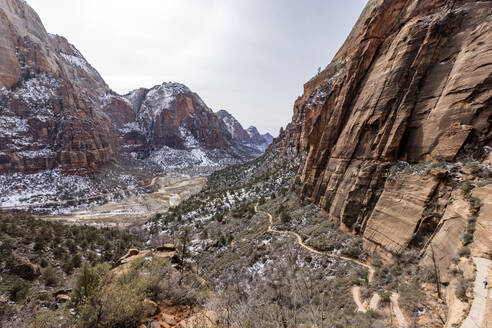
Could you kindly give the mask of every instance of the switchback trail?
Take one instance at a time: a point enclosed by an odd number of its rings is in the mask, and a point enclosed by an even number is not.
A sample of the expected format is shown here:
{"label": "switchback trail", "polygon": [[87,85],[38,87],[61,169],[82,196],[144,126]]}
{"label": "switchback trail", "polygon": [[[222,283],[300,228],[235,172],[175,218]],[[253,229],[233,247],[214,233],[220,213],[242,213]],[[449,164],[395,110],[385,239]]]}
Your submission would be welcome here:
{"label": "switchback trail", "polygon": [[[368,278],[369,282],[372,282],[375,272],[374,268],[368,264],[362,262],[353,258],[318,250],[304,243],[301,236],[297,233],[292,231],[277,230],[273,228],[274,221],[272,215],[266,211],[258,210],[258,205],[255,205],[255,210],[257,213],[261,213],[268,216],[269,222],[268,231],[277,233],[290,235],[296,238],[297,243],[302,247],[310,252],[317,254],[348,261],[360,266],[367,268],[369,272]],[[399,328],[408,328],[409,326],[399,306],[398,301],[399,296],[397,293],[393,293],[392,298],[392,305],[398,324]],[[361,301],[360,292],[360,286],[353,286],[352,291],[353,299],[357,306],[357,311],[364,313],[368,311]],[[369,310],[377,310],[380,298],[377,292],[371,299],[369,303]]]}

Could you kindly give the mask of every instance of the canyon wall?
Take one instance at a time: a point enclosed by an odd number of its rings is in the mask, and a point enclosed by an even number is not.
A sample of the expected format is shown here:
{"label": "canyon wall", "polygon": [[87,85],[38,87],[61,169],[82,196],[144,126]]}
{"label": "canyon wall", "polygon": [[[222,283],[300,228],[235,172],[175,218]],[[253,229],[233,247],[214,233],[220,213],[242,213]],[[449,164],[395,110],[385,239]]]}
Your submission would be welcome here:
{"label": "canyon wall", "polygon": [[82,56],[78,50],[61,37],[47,33],[36,13],[24,1],[12,0],[0,0],[0,172],[19,171],[28,173],[60,166],[65,172],[80,173],[93,171],[109,161],[119,149],[117,136],[107,116],[98,110],[97,101],[109,89],[99,75]]}
{"label": "canyon wall", "polygon": [[370,0],[348,38],[331,63],[319,74],[305,84],[303,95],[295,102],[293,119],[277,141],[297,152],[307,151],[307,158],[302,174],[304,183],[303,194],[322,207],[346,229],[362,233],[366,241],[375,245],[382,245],[385,250],[398,253],[411,242],[429,207],[429,201],[437,198],[448,199],[450,194],[448,172],[436,172],[415,178],[404,170],[398,174],[392,174],[396,163],[400,161],[412,165],[421,162],[455,162],[466,144],[483,154],[492,144],[490,124],[492,111],[492,7],[490,1],[434,1]]}

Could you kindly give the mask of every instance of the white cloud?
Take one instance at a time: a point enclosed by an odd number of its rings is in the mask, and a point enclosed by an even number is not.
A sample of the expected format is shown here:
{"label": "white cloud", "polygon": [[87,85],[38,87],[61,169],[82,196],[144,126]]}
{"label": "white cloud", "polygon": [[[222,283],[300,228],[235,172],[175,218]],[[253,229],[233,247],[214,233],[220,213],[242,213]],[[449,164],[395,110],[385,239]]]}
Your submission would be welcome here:
{"label": "white cloud", "polygon": [[140,87],[149,87],[167,81],[182,82],[201,95],[205,102],[215,110],[224,108],[230,111],[246,126],[255,125],[262,131],[277,133],[279,127],[290,121],[294,99],[302,92],[302,84],[315,74],[317,67],[327,65],[344,40],[365,4],[365,0],[330,1],[320,0],[295,1],[291,0],[151,0],[140,1],[120,0],[27,0],[41,17],[48,31],[62,35],[75,45],[115,91],[122,93]]}

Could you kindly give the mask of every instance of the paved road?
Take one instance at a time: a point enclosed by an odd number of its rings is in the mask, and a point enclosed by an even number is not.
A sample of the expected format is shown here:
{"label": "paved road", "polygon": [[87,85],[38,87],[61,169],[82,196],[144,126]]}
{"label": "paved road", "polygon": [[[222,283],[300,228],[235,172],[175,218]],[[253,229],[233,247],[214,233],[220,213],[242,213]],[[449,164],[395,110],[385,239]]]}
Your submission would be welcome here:
{"label": "paved road", "polygon": [[[467,317],[464,321],[461,327],[464,328],[482,328],[485,320],[484,315],[486,311],[487,302],[492,302],[490,294],[490,289],[485,289],[483,283],[487,276],[488,271],[492,264],[492,261],[484,258],[475,257],[473,260],[476,266],[476,277],[473,290],[474,298],[470,311]],[[492,320],[492,319],[488,318],[488,320]]]}

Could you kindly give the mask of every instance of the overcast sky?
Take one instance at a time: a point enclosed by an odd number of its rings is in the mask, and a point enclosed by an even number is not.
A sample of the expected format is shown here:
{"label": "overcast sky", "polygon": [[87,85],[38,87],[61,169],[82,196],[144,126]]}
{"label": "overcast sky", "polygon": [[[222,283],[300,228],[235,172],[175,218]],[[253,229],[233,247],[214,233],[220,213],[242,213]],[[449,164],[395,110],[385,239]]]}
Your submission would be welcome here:
{"label": "overcast sky", "polygon": [[256,125],[262,133],[268,131],[277,136],[280,126],[285,126],[291,119],[294,100],[302,93],[302,85],[315,74],[318,67],[325,67],[342,44],[361,12],[366,0],[133,0],[27,0],[40,16],[48,32],[64,36],[80,50],[84,56],[99,72],[112,89],[121,94],[140,87],[149,87],[169,81],[182,82],[199,94],[212,110],[227,109],[245,126]]}

